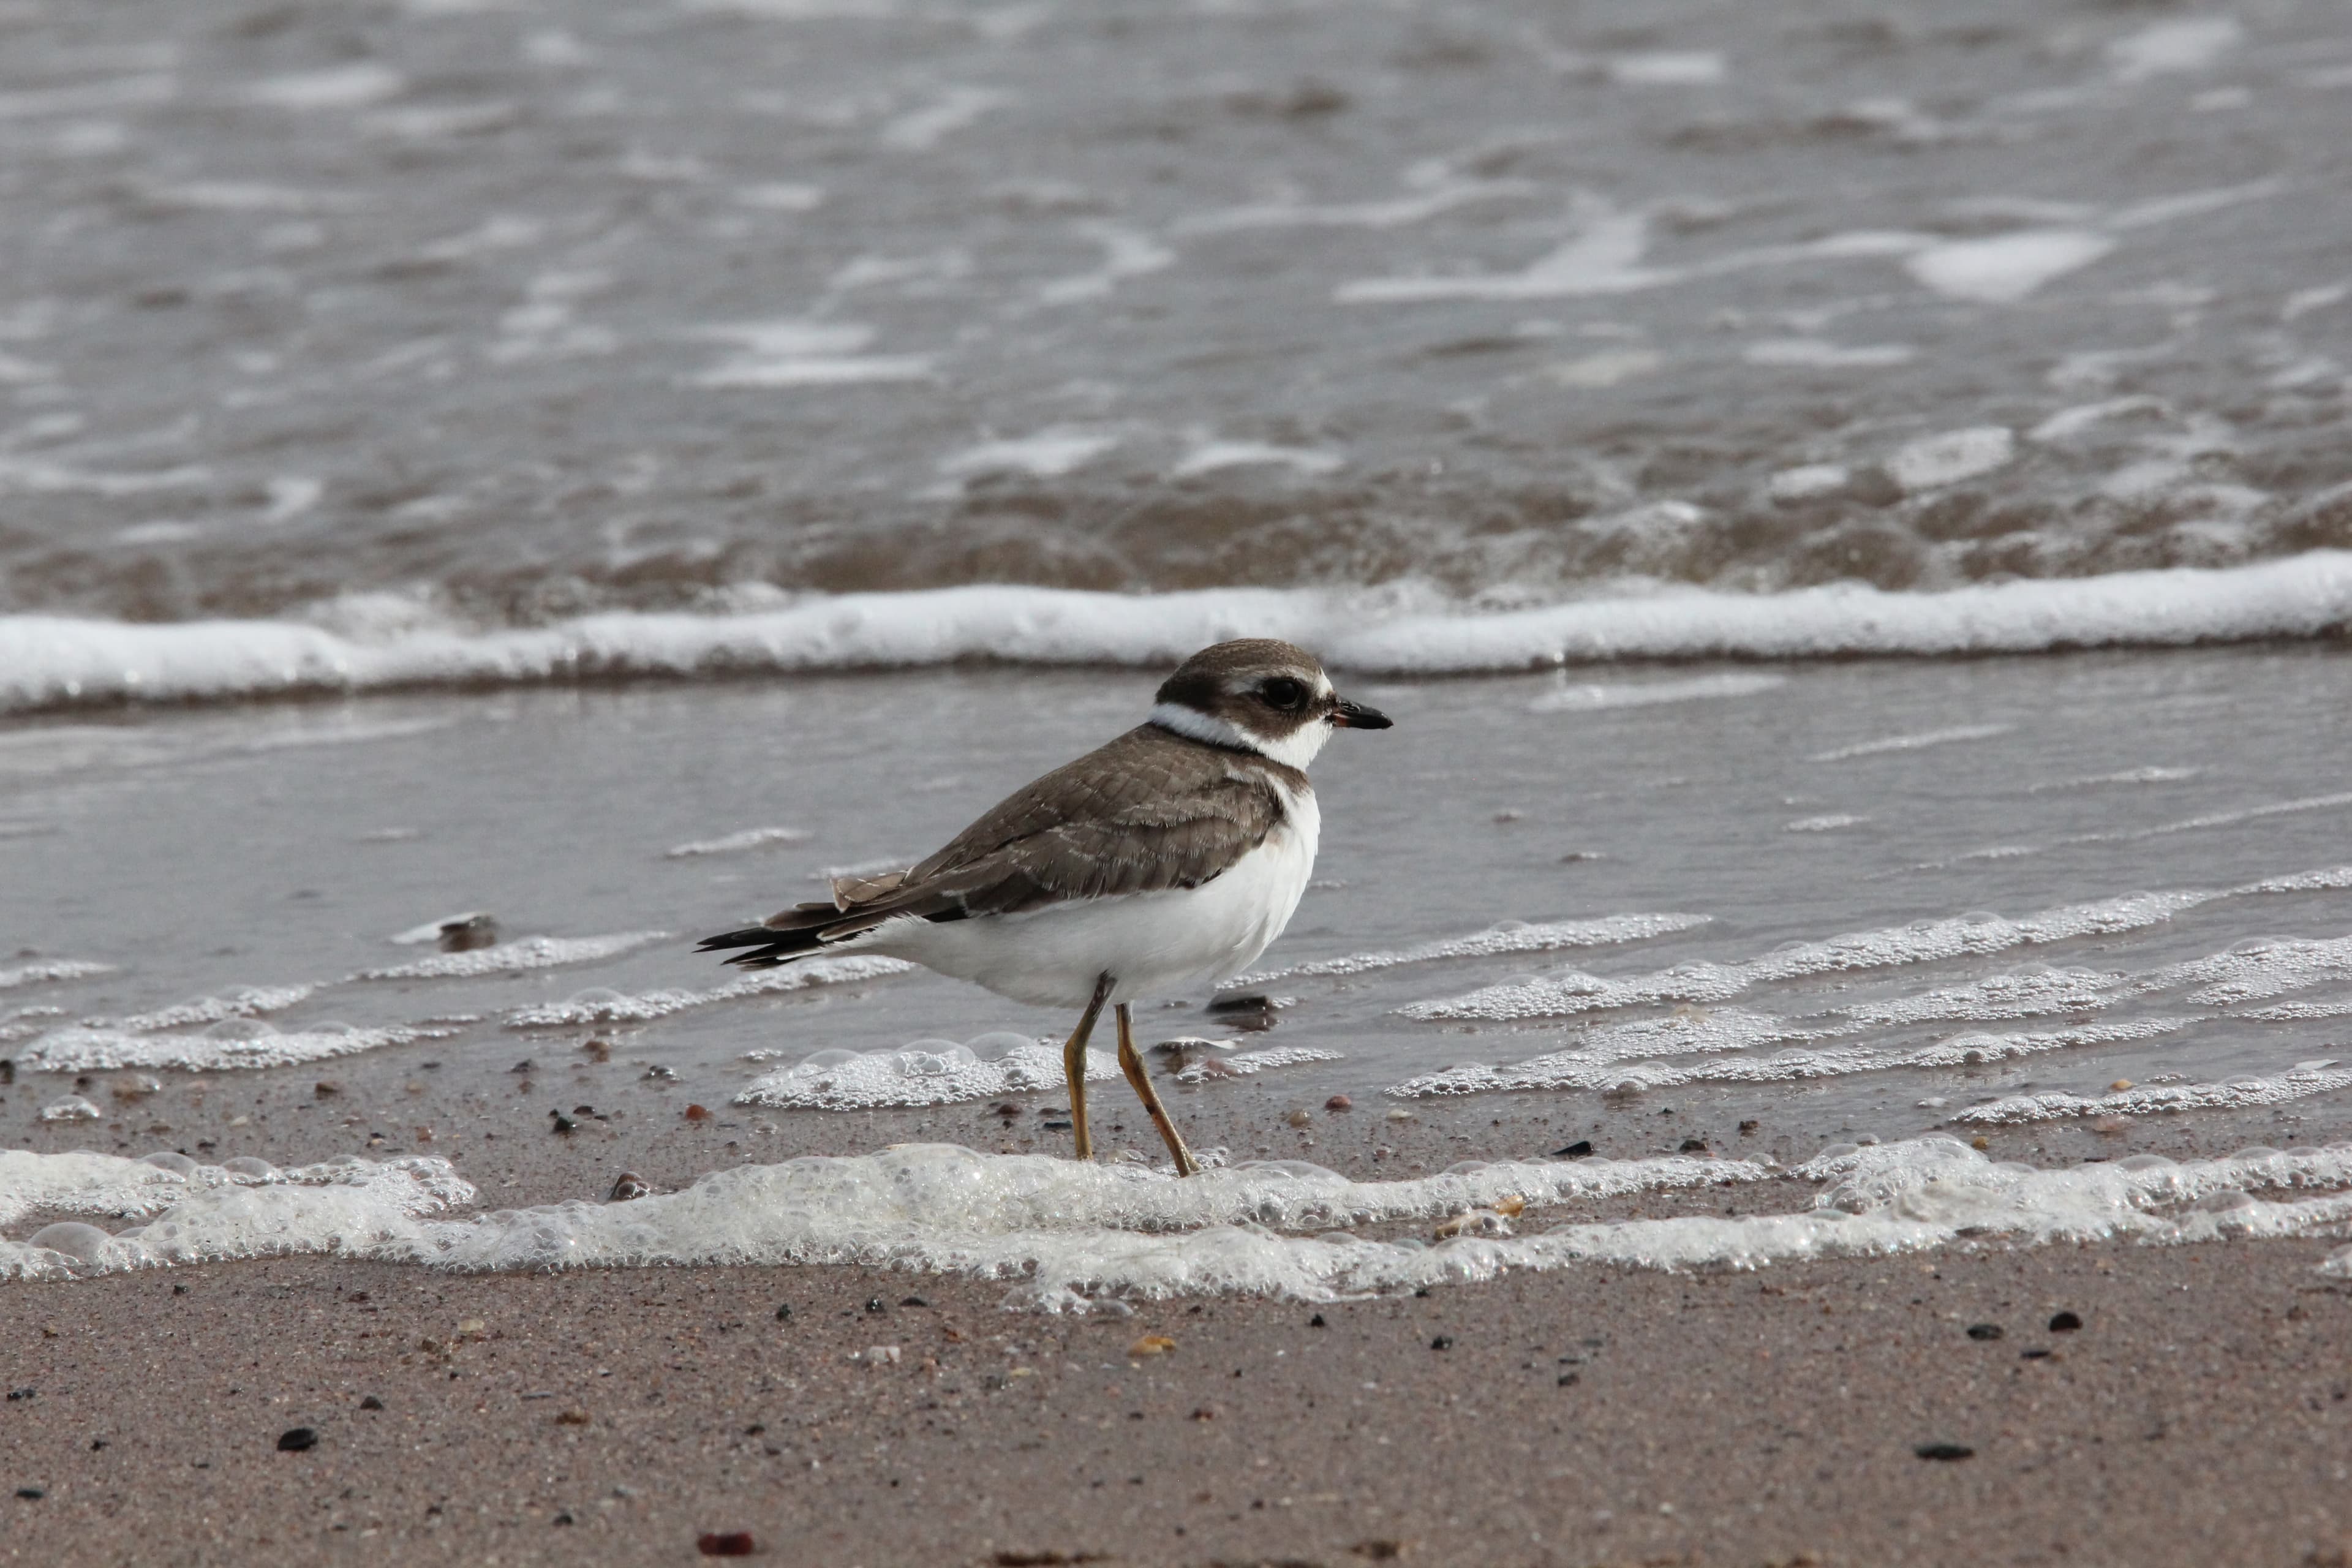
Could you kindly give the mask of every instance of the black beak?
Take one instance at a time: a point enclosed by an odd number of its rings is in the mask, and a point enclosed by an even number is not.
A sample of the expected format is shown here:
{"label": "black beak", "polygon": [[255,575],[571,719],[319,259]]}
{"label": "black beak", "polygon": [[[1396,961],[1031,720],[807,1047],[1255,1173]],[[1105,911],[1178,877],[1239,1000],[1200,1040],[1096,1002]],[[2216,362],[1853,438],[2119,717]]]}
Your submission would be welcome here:
{"label": "black beak", "polygon": [[1328,720],[1334,727],[1375,731],[1391,728],[1393,721],[1378,710],[1347,700],[1335,700]]}

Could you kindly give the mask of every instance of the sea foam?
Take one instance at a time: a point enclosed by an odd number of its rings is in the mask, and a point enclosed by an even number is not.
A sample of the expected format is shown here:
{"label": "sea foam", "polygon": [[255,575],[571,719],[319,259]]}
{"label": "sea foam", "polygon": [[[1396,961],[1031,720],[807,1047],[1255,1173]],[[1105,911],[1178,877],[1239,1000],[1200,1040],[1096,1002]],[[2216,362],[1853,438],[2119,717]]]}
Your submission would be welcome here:
{"label": "sea foam", "polygon": [[207,621],[139,625],[43,616],[0,616],[0,711],[111,703],[452,685],[932,665],[975,658],[1040,664],[1169,664],[1224,637],[1275,635],[1317,647],[1334,664],[1362,671],[1429,674],[1508,670],[1633,658],[1811,658],[1860,654],[1946,655],[2109,646],[2162,646],[2326,635],[2352,626],[2352,552],[2316,552],[2257,564],[1990,584],[1932,593],[1895,593],[1848,584],[1759,595],[1676,587],[1486,614],[1449,601],[1319,590],[1236,589],[1136,595],[1010,585],[807,597],[782,607],[729,616],[605,613],[543,627],[471,632],[399,620],[366,638],[289,621]]}
{"label": "sea foam", "polygon": [[[1833,1148],[1790,1172],[1748,1162],[1678,1155],[1634,1162],[1469,1162],[1431,1177],[1366,1183],[1298,1161],[1249,1162],[1184,1179],[1129,1163],[1097,1163],[923,1144],[712,1173],[683,1190],[612,1205],[581,1202],[458,1218],[448,1215],[474,1194],[443,1161],[356,1161],[242,1180],[225,1167],[156,1165],[92,1154],[0,1153],[0,1220],[31,1210],[152,1215],[112,1236],[95,1225],[68,1221],[0,1246],[0,1278],[67,1279],[162,1265],[299,1252],[477,1270],[733,1264],[857,1264],[1002,1280],[1013,1288],[1010,1304],[1053,1310],[1125,1310],[1130,1301],[1225,1293],[1316,1300],[1488,1280],[1514,1271],[1595,1266],[1753,1268],[1814,1258],[1927,1252],[1965,1240],[2175,1243],[2329,1233],[2351,1216],[2352,1145],[2179,1163],[2151,1155],[2051,1171],[1992,1161],[1954,1139],[1934,1136],[1888,1145]],[[1654,1191],[1778,1179],[1816,1184],[1811,1201],[1780,1213],[1603,1222],[1575,1218],[1518,1237],[1502,1213],[1521,1200],[1523,1228],[1542,1210]],[[1486,1222],[1439,1241],[1364,1239],[1344,1227],[1479,1212]]]}

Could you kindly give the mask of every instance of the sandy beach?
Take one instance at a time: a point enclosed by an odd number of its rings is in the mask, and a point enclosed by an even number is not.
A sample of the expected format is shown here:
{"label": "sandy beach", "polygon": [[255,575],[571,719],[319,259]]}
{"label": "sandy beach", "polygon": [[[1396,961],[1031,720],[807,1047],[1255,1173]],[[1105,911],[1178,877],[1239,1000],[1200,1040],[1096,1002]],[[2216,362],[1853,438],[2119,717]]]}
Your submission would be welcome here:
{"label": "sandy beach", "polygon": [[[819,1563],[1264,1563],[1602,1564],[2337,1563],[2352,1544],[2346,1465],[2352,1458],[2352,1286],[2315,1277],[2316,1244],[2248,1243],[2188,1248],[1993,1249],[1741,1273],[1521,1276],[1478,1289],[1319,1306],[1215,1300],[1079,1321],[1005,1315],[995,1286],[851,1268],[454,1277],[296,1258],[7,1292],[0,1300],[12,1389],[0,1428],[0,1474],[15,1489],[0,1553],[25,1563],[689,1563],[701,1535],[748,1531],[765,1561]],[[282,1433],[313,1430],[308,1451],[279,1452]]]}

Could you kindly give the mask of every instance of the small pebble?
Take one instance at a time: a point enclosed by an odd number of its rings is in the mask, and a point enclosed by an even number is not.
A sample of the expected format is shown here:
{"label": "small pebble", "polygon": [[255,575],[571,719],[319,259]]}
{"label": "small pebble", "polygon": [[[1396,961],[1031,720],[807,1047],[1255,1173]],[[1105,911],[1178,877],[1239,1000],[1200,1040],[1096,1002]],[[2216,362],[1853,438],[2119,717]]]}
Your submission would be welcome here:
{"label": "small pebble", "polygon": [[1970,1325],[1966,1331],[1968,1337],[1974,1341],[1986,1342],[2000,1340],[2005,1336],[2005,1331],[2000,1325],[1988,1322]]}
{"label": "small pebble", "polygon": [[17,1488],[15,1494],[19,1499],[28,1500],[39,1500],[46,1496],[43,1489],[33,1487]]}
{"label": "small pebble", "polygon": [[901,1299],[899,1305],[903,1308],[929,1308],[927,1300],[919,1296],[909,1295]]}
{"label": "small pebble", "polygon": [[869,1298],[865,1304],[866,1312],[872,1315],[882,1315],[887,1310],[886,1304],[880,1297]]}
{"label": "small pebble", "polygon": [[1576,1384],[1580,1380],[1580,1374],[1574,1372],[1570,1372],[1557,1376],[1557,1386],[1565,1387]]}
{"label": "small pebble", "polygon": [[556,1424],[569,1426],[587,1426],[591,1424],[591,1417],[584,1410],[568,1409],[559,1413],[555,1418]]}
{"label": "small pebble", "polygon": [[1305,1110],[1294,1110],[1286,1114],[1285,1121],[1289,1126],[1296,1128],[1303,1128],[1310,1125],[1311,1118]]}
{"label": "small pebble", "polygon": [[576,1130],[578,1123],[560,1110],[551,1110],[551,1131],[557,1135],[570,1134]]}
{"label": "small pebble", "polygon": [[690,1121],[703,1121],[710,1119],[711,1114],[708,1109],[698,1103],[690,1103],[683,1112],[684,1119]]}
{"label": "small pebble", "polygon": [[1954,1461],[1966,1459],[1974,1457],[1973,1447],[1963,1445],[1947,1442],[1935,1442],[1917,1445],[1914,1452],[1919,1458],[1937,1461]]}
{"label": "small pebble", "polygon": [[635,1173],[625,1171],[619,1174],[608,1194],[607,1202],[628,1201],[648,1195],[652,1190],[647,1183]]}
{"label": "small pebble", "polygon": [[776,1321],[787,1321],[793,1317],[793,1308],[788,1304],[781,1304],[776,1310],[774,1315]]}
{"label": "small pebble", "polygon": [[281,1433],[276,1443],[277,1450],[283,1452],[302,1452],[312,1448],[318,1444],[318,1435],[314,1429],[307,1426],[297,1426]]}
{"label": "small pebble", "polygon": [[1347,1094],[1335,1094],[1325,1101],[1326,1111],[1336,1112],[1352,1110],[1352,1100]]}
{"label": "small pebble", "polygon": [[379,1411],[386,1408],[380,1397],[372,1394],[362,1398],[358,1407],[363,1410]]}
{"label": "small pebble", "polygon": [[2120,1092],[2127,1090],[2134,1087],[2134,1081],[2127,1079],[2118,1079],[2111,1083],[2109,1087],[2110,1092]]}
{"label": "small pebble", "polygon": [[1415,1120],[1415,1115],[1412,1111],[1401,1108],[1391,1108],[1387,1113],[1386,1119],[1392,1122],[1401,1122]]}
{"label": "small pebble", "polygon": [[535,1065],[532,1059],[527,1058],[512,1066],[509,1070],[510,1074],[520,1076],[528,1076],[535,1070]]}
{"label": "small pebble", "polygon": [[1750,1134],[1757,1131],[1760,1125],[1760,1121],[1752,1118],[1740,1121],[1738,1125],[1738,1131],[1742,1134]]}
{"label": "small pebble", "polygon": [[323,1100],[341,1094],[341,1089],[339,1083],[330,1080],[320,1080],[314,1084],[314,1098]]}
{"label": "small pebble", "polygon": [[1308,1327],[1322,1328],[1328,1326],[1324,1315],[1317,1313],[1310,1318]]}
{"label": "small pebble", "polygon": [[1979,1135],[1971,1140],[1970,1147],[1979,1152],[1989,1151],[1990,1146],[1989,1138]]}
{"label": "small pebble", "polygon": [[698,1537],[697,1547],[699,1553],[706,1556],[750,1556],[756,1551],[754,1537],[748,1531],[727,1532],[704,1532]]}
{"label": "small pebble", "polygon": [[1685,1139],[1680,1145],[1679,1152],[1685,1153],[1698,1152],[1703,1153],[1707,1152],[1708,1146],[1705,1139],[1701,1137],[1690,1137]]}
{"label": "small pebble", "polygon": [[2067,1332],[2080,1330],[2084,1326],[2081,1318],[2072,1310],[2061,1310],[2053,1316],[2048,1324],[2048,1329],[2053,1332]]}
{"label": "small pebble", "polygon": [[1434,1337],[1431,1342],[1431,1350],[1435,1351],[1445,1351],[1453,1348],[1454,1341],[1451,1336],[1440,1335]]}
{"label": "small pebble", "polygon": [[1161,1355],[1173,1351],[1177,1347],[1174,1339],[1163,1335],[1149,1334],[1137,1338],[1127,1350],[1130,1358],[1141,1358]]}
{"label": "small pebble", "polygon": [[601,1039],[593,1038],[584,1042],[579,1048],[592,1062],[605,1062],[610,1060],[610,1047],[608,1043]]}
{"label": "small pebble", "polygon": [[1589,1157],[1593,1153],[1593,1146],[1590,1140],[1579,1140],[1553,1152],[1551,1158],[1574,1160]]}

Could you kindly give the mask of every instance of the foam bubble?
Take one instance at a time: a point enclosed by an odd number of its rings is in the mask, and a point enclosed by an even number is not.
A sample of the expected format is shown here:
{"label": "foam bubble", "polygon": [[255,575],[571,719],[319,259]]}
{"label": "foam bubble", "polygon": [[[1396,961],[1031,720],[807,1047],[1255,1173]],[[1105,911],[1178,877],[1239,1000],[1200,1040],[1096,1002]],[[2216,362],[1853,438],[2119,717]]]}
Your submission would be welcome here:
{"label": "foam bubble", "polygon": [[211,996],[144,1013],[110,1020],[89,1020],[90,1026],[134,1033],[214,1024],[234,1018],[246,1018],[285,1010],[310,997],[318,988],[314,984],[301,983],[288,985],[236,987],[224,996]]}
{"label": "foam bubble", "polygon": [[1780,1083],[1882,1071],[1974,1066],[2037,1053],[2154,1037],[2186,1026],[2187,1019],[2146,1019],[2124,1024],[2095,1025],[2062,1031],[2005,1035],[1970,1034],[1927,1046],[1908,1047],[1792,1047],[1764,1057],[1725,1056],[1691,1063],[1649,1060],[1627,1063],[1609,1054],[1557,1053],[1501,1068],[1471,1063],[1407,1080],[1384,1091],[1400,1099],[1500,1091],[1579,1089],[1629,1094],[1703,1082]]}
{"label": "foam bubble", "polygon": [[273,77],[248,84],[240,96],[253,104],[299,110],[356,109],[380,103],[405,90],[406,81],[397,73],[379,63],[361,62],[346,66]]}
{"label": "foam bubble", "polygon": [[1266,1070],[1320,1062],[1345,1059],[1342,1052],[1315,1047],[1285,1046],[1221,1056],[1199,1058],[1187,1063],[1173,1075],[1179,1082],[1196,1084],[1220,1078],[1254,1075]]}
{"label": "foam bubble", "polygon": [[[793,1066],[763,1076],[738,1094],[734,1103],[787,1109],[841,1110],[942,1105],[1060,1087],[1066,1083],[1061,1046],[1001,1033],[967,1043],[925,1039],[897,1049],[859,1052],[839,1049],[821,1051]],[[1115,1056],[1089,1049],[1086,1076],[1090,1082],[1121,1078]]]}
{"label": "foam bubble", "polygon": [[538,936],[471,951],[436,954],[410,963],[361,971],[352,978],[365,981],[466,977],[509,973],[581,963],[599,962],[668,939],[670,932],[647,931],[570,939]]}
{"label": "foam bubble", "polygon": [[1646,940],[1708,924],[1712,917],[1673,913],[1630,913],[1581,921],[1535,922],[1508,921],[1468,936],[1433,940],[1403,949],[1374,952],[1250,973],[1231,983],[1234,985],[1253,985],[1298,976],[1344,975],[1416,963],[1600,945]]}
{"label": "foam bubble", "polygon": [[504,1018],[509,1026],[519,1028],[555,1027],[617,1022],[643,1022],[697,1007],[756,996],[787,993],[819,984],[852,983],[907,972],[916,966],[904,961],[868,955],[806,959],[780,968],[751,973],[739,980],[706,991],[667,989],[633,994],[606,990],[586,992],[562,1002],[528,1005],[509,1010]]}
{"label": "foam bubble", "polygon": [[78,1096],[66,1096],[54,1100],[44,1106],[40,1113],[40,1120],[45,1122],[91,1121],[99,1120],[103,1113],[96,1104],[85,1098]]}
{"label": "foam bubble", "polygon": [[1834,831],[1868,823],[1871,819],[1867,816],[1851,814],[1831,814],[1793,820],[1783,825],[1783,831],[1800,833],[1822,833]]}
{"label": "foam bubble", "polygon": [[1931,593],[1894,593],[1846,584],[1765,595],[1683,589],[1499,612],[1323,590],[1231,589],[1143,596],[1005,585],[829,596],[737,615],[609,614],[541,627],[469,635],[435,625],[409,625],[354,636],[291,622],[119,623],[32,616],[0,616],[0,711],[58,706],[461,684],[942,664],[972,658],[1045,664],[1168,664],[1230,636],[1276,636],[1320,648],[1333,666],[1370,672],[1432,674],[1518,669],[1599,659],[2020,652],[2063,647],[2156,646],[2329,634],[2352,623],[2352,552],[2315,552],[2255,565],[2111,574],[2076,580],[2022,580]]}

